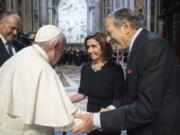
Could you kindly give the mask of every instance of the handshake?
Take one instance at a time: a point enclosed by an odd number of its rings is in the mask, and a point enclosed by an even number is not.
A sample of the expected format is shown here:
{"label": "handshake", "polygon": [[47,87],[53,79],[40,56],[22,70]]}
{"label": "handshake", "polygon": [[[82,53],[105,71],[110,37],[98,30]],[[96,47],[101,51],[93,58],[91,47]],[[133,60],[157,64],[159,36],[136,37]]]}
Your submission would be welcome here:
{"label": "handshake", "polygon": [[[77,123],[79,124],[77,124],[73,127],[71,131],[75,134],[83,133],[87,133],[95,129],[100,130],[98,131],[102,131],[102,129],[98,127],[95,127],[94,125],[94,121],[92,120],[96,120],[94,118],[94,114],[92,113],[83,113],[79,114],[81,113],[75,113],[77,114],[73,114],[73,118],[74,116],[75,120],[79,120],[82,121]],[[113,110],[109,108],[103,108],[99,111],[102,112]]]}

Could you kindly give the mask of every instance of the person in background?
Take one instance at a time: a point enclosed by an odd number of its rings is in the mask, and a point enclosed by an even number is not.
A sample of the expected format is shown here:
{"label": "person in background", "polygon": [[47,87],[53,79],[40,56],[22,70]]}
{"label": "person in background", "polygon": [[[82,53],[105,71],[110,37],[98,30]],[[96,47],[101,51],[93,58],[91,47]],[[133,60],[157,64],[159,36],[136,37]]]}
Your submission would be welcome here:
{"label": "person in background", "polygon": [[27,38],[29,39],[30,43],[30,45],[34,44],[34,40],[36,35],[36,32],[34,31],[32,31],[28,33]]}
{"label": "person in background", "polygon": [[153,33],[143,29],[139,19],[134,12],[126,8],[116,10],[116,11],[109,15],[106,21],[107,41],[115,44],[118,50],[128,50],[128,56],[127,61],[125,90],[122,104],[117,108],[113,110],[105,112],[97,113],[81,114],[73,116],[76,118],[81,118],[85,121],[85,125],[80,125],[73,130],[74,133],[87,132],[91,131],[94,126],[98,128],[102,128],[104,132],[120,131],[126,128],[127,132],[127,135],[179,135],[180,131],[180,82],[179,78],[178,61],[173,50],[167,41],[161,37]]}
{"label": "person in background", "polygon": [[23,46],[19,41],[15,40],[15,38],[18,34],[19,29],[21,24],[21,20],[18,14],[14,12],[5,12],[0,14],[0,66],[8,59],[14,54],[18,51],[23,48]]}
{"label": "person in background", "polygon": [[37,32],[35,39],[35,44],[31,46],[25,48],[17,53],[12,57],[4,63],[0,69],[0,131],[0,135],[54,135],[54,128],[56,128],[63,131],[72,130],[74,126],[80,123],[80,120],[74,119],[72,115],[81,111],[74,106],[71,102],[69,98],[66,94],[63,86],[58,76],[55,71],[52,67],[56,63],[63,53],[64,47],[66,43],[66,39],[64,35],[61,30],[57,27],[53,25],[43,25]]}
{"label": "person in background", "polygon": [[[115,64],[115,63],[112,59],[112,50],[111,45],[106,42],[105,34],[98,32],[94,34],[87,37],[86,38],[84,43],[88,54],[91,57],[92,61],[90,61],[83,65],[81,72],[81,78],[80,82],[79,93],[76,94],[70,97],[71,101],[74,103],[79,101],[83,99],[87,96],[88,100],[87,107],[87,111],[90,112],[99,112],[101,108],[105,108],[110,105],[115,104],[117,100],[121,98],[124,85],[124,82],[123,71],[120,65]],[[89,135],[106,135],[106,133],[96,130],[93,131],[89,133],[87,134]],[[119,132],[115,132],[111,133],[108,133],[108,135],[118,135],[121,133]]]}

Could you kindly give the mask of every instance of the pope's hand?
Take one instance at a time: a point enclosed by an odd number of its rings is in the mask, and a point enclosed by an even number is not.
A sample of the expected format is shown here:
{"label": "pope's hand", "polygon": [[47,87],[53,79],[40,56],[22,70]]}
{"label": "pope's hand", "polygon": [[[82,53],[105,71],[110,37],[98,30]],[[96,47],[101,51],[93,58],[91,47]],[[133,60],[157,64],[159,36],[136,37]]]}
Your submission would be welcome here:
{"label": "pope's hand", "polygon": [[72,130],[73,133],[76,134],[83,133],[87,133],[91,131],[91,129],[92,131],[94,127],[93,122],[93,113],[88,113],[86,114],[77,114],[73,115],[74,118],[78,118],[83,120],[83,122],[74,128]]}

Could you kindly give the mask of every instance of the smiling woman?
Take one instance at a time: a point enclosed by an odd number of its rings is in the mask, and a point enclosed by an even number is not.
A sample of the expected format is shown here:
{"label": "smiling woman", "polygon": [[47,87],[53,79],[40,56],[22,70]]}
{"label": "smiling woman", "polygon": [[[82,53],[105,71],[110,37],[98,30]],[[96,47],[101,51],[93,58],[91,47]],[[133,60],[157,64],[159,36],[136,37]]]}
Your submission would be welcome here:
{"label": "smiling woman", "polygon": [[[104,108],[110,105],[115,104],[116,104],[117,100],[121,99],[124,81],[123,72],[121,66],[114,63],[111,58],[112,54],[112,50],[111,45],[106,42],[106,36],[102,33],[98,32],[85,38],[85,42],[84,42],[88,55],[91,57],[92,61],[87,62],[82,68],[81,73],[81,77],[79,89],[79,93],[76,94],[70,97],[71,101],[73,102],[77,102],[83,99],[87,96],[88,98],[87,107],[87,111],[90,112],[99,112],[101,108]],[[89,133],[87,134],[92,135],[106,135],[106,133],[96,130]],[[121,133],[112,133],[114,135],[118,135]],[[107,135],[111,135],[111,133],[107,133],[109,134]]]}
{"label": "smiling woman", "polygon": [[97,32],[96,34],[88,36],[85,40],[85,46],[88,54],[91,58],[93,60],[92,65],[92,67],[93,71],[97,72],[97,71],[101,70],[101,69],[105,64],[106,62],[107,64],[107,59],[109,59],[112,55],[112,49],[110,45],[110,44],[107,43],[105,39],[105,35],[103,33]]}

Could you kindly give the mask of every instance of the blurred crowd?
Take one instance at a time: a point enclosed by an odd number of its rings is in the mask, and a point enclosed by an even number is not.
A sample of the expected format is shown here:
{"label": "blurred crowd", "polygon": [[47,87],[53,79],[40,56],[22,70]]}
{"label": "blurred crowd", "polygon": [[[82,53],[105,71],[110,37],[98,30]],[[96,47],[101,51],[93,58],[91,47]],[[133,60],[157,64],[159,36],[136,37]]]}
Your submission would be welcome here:
{"label": "blurred crowd", "polygon": [[[58,65],[73,65],[80,66],[84,63],[85,63],[91,59],[84,48],[76,47],[67,47],[66,49],[65,47],[64,53],[60,60],[59,59]],[[13,41],[16,47],[18,47],[18,51],[25,47],[29,46],[33,44],[36,32],[32,31],[28,33],[23,32],[19,32],[19,33],[16,39],[14,40]],[[127,63],[127,57],[128,53],[126,51],[122,51],[114,50],[113,52],[112,59],[118,64],[123,64]]]}
{"label": "blurred crowd", "polygon": [[[58,65],[73,65],[80,66],[90,60],[91,60],[91,59],[87,53],[87,52],[84,48],[74,47],[67,47],[66,49],[65,47],[64,53],[60,60],[59,59]],[[126,64],[127,62],[127,57],[128,53],[126,51],[122,51],[114,50],[113,53],[112,57],[113,61],[115,61],[117,64],[121,64],[122,66]]]}

